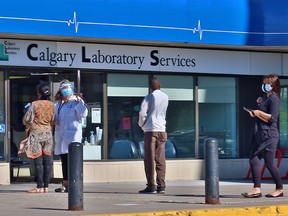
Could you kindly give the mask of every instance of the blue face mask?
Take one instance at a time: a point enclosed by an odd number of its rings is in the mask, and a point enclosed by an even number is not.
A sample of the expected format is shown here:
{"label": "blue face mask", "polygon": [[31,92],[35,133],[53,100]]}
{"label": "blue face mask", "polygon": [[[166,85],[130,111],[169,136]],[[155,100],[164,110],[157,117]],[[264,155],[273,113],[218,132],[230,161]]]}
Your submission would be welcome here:
{"label": "blue face mask", "polygon": [[262,84],[262,91],[266,93],[270,92],[273,88],[272,87],[270,84]]}
{"label": "blue face mask", "polygon": [[73,94],[73,90],[71,88],[68,88],[61,90],[61,92],[64,97],[68,97]]}

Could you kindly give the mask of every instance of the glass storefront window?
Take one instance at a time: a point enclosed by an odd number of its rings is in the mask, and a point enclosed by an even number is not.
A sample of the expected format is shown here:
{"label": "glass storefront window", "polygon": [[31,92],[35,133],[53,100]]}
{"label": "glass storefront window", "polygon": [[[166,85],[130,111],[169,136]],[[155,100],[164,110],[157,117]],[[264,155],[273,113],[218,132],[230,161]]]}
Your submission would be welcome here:
{"label": "glass storefront window", "polygon": [[143,140],[143,133],[141,129],[138,125],[139,111],[142,100],[148,94],[148,75],[136,74],[108,74],[107,78],[108,112],[108,159],[135,159],[141,157],[140,148],[141,143]]}
{"label": "glass storefront window", "polygon": [[4,72],[2,71],[0,71],[0,160],[4,160],[6,159],[5,156],[6,156],[5,151],[6,151],[5,144],[5,135],[6,129],[5,120],[5,99],[4,82]]}
{"label": "glass storefront window", "polygon": [[[148,75],[144,75],[108,74],[108,140],[110,153],[109,158],[113,159],[143,158],[143,151],[141,151],[141,146],[143,146],[143,132],[138,125],[139,113],[140,106],[143,99],[148,93],[149,78]],[[161,90],[169,95],[169,104],[167,112],[167,133],[169,142],[176,151],[169,155],[165,155],[169,158],[186,158],[195,156],[195,140],[194,136],[195,120],[195,105],[193,95],[193,76],[188,76],[154,75],[161,81]],[[131,141],[133,146],[129,155],[125,158],[125,156],[120,156],[121,152],[124,148],[125,143],[132,145],[124,141],[126,140]],[[121,147],[115,156],[110,150],[114,148],[115,142],[118,143],[122,142]]]}
{"label": "glass storefront window", "polygon": [[[236,139],[236,83],[235,78],[221,77],[199,77],[198,83],[199,123],[199,158],[204,158],[204,140],[208,137],[214,137],[219,141],[219,158],[234,158],[238,157],[238,149]],[[143,133],[141,129],[138,125],[139,110],[142,100],[148,92],[148,87],[149,79],[148,75],[136,74],[130,75],[124,74],[109,74],[107,79],[108,83],[108,149],[110,150],[115,141],[124,140],[132,141],[135,151],[131,150],[130,155],[125,159],[134,158],[141,158],[141,143],[143,143]],[[176,153],[172,158],[191,158],[195,157],[195,117],[194,76],[158,75],[152,75],[161,81],[161,90],[169,95],[169,104],[167,112],[167,130],[168,139],[173,143]],[[111,159],[124,159],[114,155],[107,157]]]}
{"label": "glass storefront window", "polygon": [[193,76],[184,76],[162,75],[154,75],[159,79],[161,83],[161,90],[166,93],[169,97],[169,103],[166,120],[167,120],[167,130],[168,140],[172,141],[176,150],[176,155],[170,155],[170,157],[184,158],[188,158],[195,157],[195,105],[193,87],[194,89],[193,80]]}
{"label": "glass storefront window", "polygon": [[198,93],[199,103],[199,157],[202,158],[204,157],[204,142],[205,138],[210,137],[216,138],[218,141],[219,158],[236,158],[238,153],[237,149],[236,134],[236,87],[235,78],[221,77],[199,77],[198,83],[199,85],[199,89]]}
{"label": "glass storefront window", "polygon": [[[88,110],[88,116],[84,119],[82,119],[83,137],[82,143],[84,144],[83,149],[83,160],[101,160],[103,157],[102,150],[103,152],[103,75],[101,74],[89,73],[81,72],[81,93],[83,94],[83,98],[87,106]],[[91,138],[91,133],[93,135]]]}
{"label": "glass storefront window", "polygon": [[[279,120],[280,138],[280,148],[287,148],[288,146],[288,104],[288,80],[286,79],[282,79],[280,80],[281,86],[280,105],[280,116]],[[284,151],[283,154],[283,156],[288,157],[288,151]]]}

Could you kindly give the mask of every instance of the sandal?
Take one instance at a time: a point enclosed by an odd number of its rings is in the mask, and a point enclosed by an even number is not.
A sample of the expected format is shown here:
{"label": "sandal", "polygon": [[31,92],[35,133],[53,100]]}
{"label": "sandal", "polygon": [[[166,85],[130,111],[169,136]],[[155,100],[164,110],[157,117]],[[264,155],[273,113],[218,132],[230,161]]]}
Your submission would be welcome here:
{"label": "sandal", "polygon": [[44,189],[42,188],[34,188],[27,191],[29,193],[43,193],[44,191]]}
{"label": "sandal", "polygon": [[48,188],[44,188],[44,193],[48,193],[49,189]]}

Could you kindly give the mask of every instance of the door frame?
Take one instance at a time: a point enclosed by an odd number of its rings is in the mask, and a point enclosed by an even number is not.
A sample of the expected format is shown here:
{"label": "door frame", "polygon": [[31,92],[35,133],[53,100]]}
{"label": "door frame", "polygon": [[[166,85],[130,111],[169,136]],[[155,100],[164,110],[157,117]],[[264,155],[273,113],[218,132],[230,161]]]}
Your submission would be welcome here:
{"label": "door frame", "polygon": [[[34,68],[5,68],[4,70],[3,68],[4,74],[4,85],[5,91],[4,95],[5,99],[5,117],[6,115],[5,123],[6,125],[5,138],[4,140],[6,149],[5,150],[6,158],[6,162],[10,163],[10,154],[11,148],[10,148],[12,140],[11,129],[12,124],[11,120],[11,116],[13,113],[11,109],[11,97],[13,93],[11,89],[11,82],[14,82],[9,77],[13,75],[14,76],[19,76],[23,75],[31,76],[35,75],[42,76],[49,76],[48,78],[48,82],[50,82],[51,86],[53,81],[52,81],[50,76],[57,76],[61,75],[65,77],[65,72],[67,76],[71,76],[75,77],[75,83],[78,89],[80,89],[80,81],[81,75],[80,70],[72,69],[60,69]],[[13,71],[16,72],[16,75],[12,74]],[[36,71],[37,72],[38,70],[38,74],[33,73]],[[19,73],[24,73],[20,75],[19,74]],[[61,79],[59,79],[60,83]]]}

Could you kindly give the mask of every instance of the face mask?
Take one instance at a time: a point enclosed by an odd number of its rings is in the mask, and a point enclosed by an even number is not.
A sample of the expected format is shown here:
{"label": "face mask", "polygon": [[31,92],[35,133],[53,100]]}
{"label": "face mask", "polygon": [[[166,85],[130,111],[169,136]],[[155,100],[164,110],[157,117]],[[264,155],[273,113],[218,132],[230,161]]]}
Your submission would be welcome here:
{"label": "face mask", "polygon": [[73,94],[73,92],[71,88],[69,88],[61,90],[62,95],[65,97],[67,97]]}
{"label": "face mask", "polygon": [[270,92],[272,89],[271,85],[269,84],[262,84],[262,91],[266,93]]}

